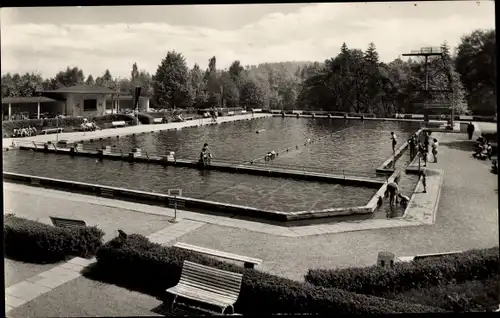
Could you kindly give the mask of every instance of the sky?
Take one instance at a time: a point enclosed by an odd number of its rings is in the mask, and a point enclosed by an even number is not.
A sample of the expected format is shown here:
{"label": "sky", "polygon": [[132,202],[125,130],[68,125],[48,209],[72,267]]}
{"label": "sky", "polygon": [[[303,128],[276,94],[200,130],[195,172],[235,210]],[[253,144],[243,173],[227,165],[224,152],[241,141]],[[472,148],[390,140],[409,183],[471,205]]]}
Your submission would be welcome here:
{"label": "sky", "polygon": [[153,6],[17,8],[0,8],[2,74],[9,72],[37,72],[46,77],[51,77],[68,66],[79,66],[86,75],[101,76],[107,68],[114,77],[130,77],[132,65],[135,61],[139,68],[154,73],[168,51],[174,50],[184,55],[190,68],[196,63],[203,69],[207,68],[209,58],[216,55],[218,68],[226,68],[235,60],[240,60],[244,66],[266,62],[297,61],[321,61],[336,56],[343,41],[351,48],[366,49],[370,42],[374,42],[382,61],[390,62],[404,53],[425,46],[438,46],[445,40],[453,47],[457,46],[461,37],[477,29],[495,29],[494,1],[430,1],[424,2],[285,4]]}

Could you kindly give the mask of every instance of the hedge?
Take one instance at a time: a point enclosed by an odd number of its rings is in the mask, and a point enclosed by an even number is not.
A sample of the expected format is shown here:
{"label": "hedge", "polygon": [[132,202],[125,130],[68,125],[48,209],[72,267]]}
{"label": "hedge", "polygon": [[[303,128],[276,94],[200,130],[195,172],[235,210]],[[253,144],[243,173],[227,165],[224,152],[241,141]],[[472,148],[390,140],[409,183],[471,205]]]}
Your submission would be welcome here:
{"label": "hedge", "polygon": [[488,279],[482,280],[467,281],[459,284],[452,282],[450,284],[439,286],[434,286],[427,288],[419,288],[398,294],[385,294],[384,298],[407,302],[415,303],[442,308],[446,310],[457,312],[484,311],[496,310],[498,308],[499,292],[499,282],[500,276],[497,273]]}
{"label": "hedge", "polygon": [[306,281],[317,286],[334,287],[362,294],[379,296],[389,292],[396,293],[411,289],[441,285],[454,281],[458,283],[470,280],[477,280],[486,279],[498,271],[499,265],[499,251],[498,247],[486,249],[467,251],[463,253],[445,255],[438,257],[427,258],[407,263],[408,262],[395,263],[393,268],[383,268],[375,266],[359,268],[331,269],[310,269],[305,277]]}
{"label": "hedge", "polygon": [[172,247],[168,247],[153,243],[143,236],[133,234],[124,239],[118,237],[103,245],[96,254],[97,264],[92,270],[84,274],[87,278],[99,279],[129,288],[142,291],[158,297],[166,297],[165,290],[177,284],[181,273],[182,265],[184,260],[189,260],[197,263],[244,274],[240,296],[235,306],[236,311],[244,314],[255,313],[333,313],[378,314],[398,312],[438,312],[442,309],[405,303],[343,291],[338,289],[318,287],[307,283],[302,283],[279,277],[251,269],[247,269]]}
{"label": "hedge", "polygon": [[60,261],[75,256],[88,258],[96,254],[97,250],[102,246],[103,240],[104,232],[95,227],[85,227],[68,229],[56,227],[42,223],[14,216],[8,214],[5,218],[4,231],[5,255],[17,260],[38,263],[47,263]]}

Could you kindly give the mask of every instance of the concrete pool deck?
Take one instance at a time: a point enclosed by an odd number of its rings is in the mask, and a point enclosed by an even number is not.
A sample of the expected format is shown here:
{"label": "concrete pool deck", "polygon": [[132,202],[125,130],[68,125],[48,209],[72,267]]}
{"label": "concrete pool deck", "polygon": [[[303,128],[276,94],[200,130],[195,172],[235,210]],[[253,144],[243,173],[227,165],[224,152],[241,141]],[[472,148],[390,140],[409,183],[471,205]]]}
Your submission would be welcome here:
{"label": "concrete pool deck", "polygon": [[[78,142],[92,139],[97,140],[106,138],[110,138],[134,134],[149,133],[167,130],[173,130],[191,127],[214,124],[211,118],[205,118],[203,119],[197,119],[181,122],[162,124],[158,124],[131,126],[119,128],[104,129],[91,132],[78,132],[60,133],[58,139],[61,140],[66,140],[69,142]],[[26,143],[39,142],[56,141],[57,137],[56,134],[50,134],[48,135],[39,135],[30,137],[18,138],[3,138],[3,148],[12,146],[12,142],[26,144]],[[263,113],[256,113],[250,114],[218,117],[217,122],[220,123],[254,119],[271,117],[271,114]]]}

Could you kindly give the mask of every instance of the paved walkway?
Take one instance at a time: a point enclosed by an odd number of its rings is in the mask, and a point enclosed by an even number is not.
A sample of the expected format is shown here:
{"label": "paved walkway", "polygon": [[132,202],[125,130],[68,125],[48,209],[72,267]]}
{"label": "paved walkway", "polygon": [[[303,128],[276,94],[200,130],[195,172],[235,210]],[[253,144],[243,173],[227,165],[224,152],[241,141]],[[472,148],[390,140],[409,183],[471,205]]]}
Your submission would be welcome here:
{"label": "paved walkway", "polygon": [[[16,143],[31,143],[32,141],[39,142],[56,141],[57,137],[60,140],[66,140],[69,142],[75,142],[83,140],[95,139],[112,137],[150,132],[154,132],[171,129],[181,129],[187,127],[189,127],[212,124],[212,118],[206,118],[204,119],[200,119],[174,123],[131,126],[120,128],[105,129],[92,132],[77,132],[63,133],[58,136],[55,134],[43,135],[39,135],[31,137],[19,138],[3,138],[3,147],[7,147],[11,146],[13,141]],[[217,119],[219,123],[243,120],[249,120],[255,118],[271,117],[271,114],[257,113],[255,115],[250,114],[220,117]]]}

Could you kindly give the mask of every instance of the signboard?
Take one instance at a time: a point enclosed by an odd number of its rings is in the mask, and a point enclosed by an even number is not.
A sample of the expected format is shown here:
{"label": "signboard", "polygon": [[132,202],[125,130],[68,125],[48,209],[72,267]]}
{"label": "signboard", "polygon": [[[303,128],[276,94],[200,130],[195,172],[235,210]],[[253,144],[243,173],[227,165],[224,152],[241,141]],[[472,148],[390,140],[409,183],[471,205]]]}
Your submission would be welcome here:
{"label": "signboard", "polygon": [[169,189],[168,191],[168,195],[171,196],[182,196],[182,189]]}

